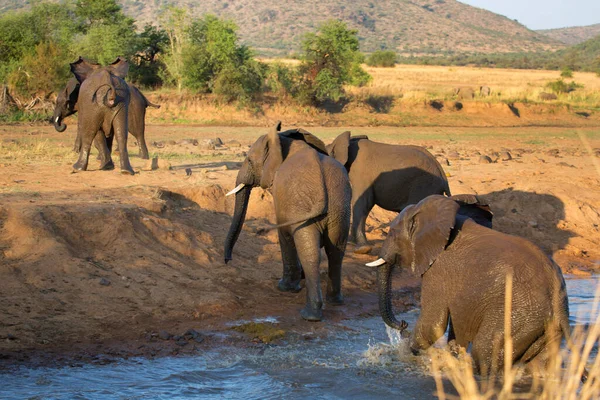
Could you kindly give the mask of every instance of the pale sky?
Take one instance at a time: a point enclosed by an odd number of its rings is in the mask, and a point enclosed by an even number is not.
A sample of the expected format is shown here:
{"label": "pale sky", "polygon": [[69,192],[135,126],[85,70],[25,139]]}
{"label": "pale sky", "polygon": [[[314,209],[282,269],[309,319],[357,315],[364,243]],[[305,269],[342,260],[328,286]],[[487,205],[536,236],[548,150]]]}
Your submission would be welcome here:
{"label": "pale sky", "polygon": [[518,21],[533,30],[590,25],[600,23],[600,0],[458,0],[461,2],[497,13]]}

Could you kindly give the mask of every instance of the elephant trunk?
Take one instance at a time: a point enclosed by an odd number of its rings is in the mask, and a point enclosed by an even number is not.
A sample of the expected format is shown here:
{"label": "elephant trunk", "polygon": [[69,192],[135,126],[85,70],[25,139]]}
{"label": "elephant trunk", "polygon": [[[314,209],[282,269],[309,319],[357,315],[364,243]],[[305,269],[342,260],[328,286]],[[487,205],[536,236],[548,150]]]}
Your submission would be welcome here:
{"label": "elephant trunk", "polygon": [[55,128],[55,130],[62,133],[63,132],[66,130],[67,126],[68,125],[64,124],[63,119],[61,115],[57,113],[55,113],[55,115],[53,117],[53,124]]}
{"label": "elephant trunk", "polygon": [[224,260],[227,264],[232,258],[232,251],[235,244],[241,231],[242,226],[244,222],[247,210],[252,187],[251,185],[245,186],[236,193],[235,206],[233,218],[224,246]]}
{"label": "elephant trunk", "polygon": [[393,312],[391,296],[392,289],[391,291],[393,264],[389,263],[385,263],[378,268],[377,274],[379,301],[379,308],[383,321],[389,326],[400,331],[404,331],[407,326],[406,322],[397,320]]}

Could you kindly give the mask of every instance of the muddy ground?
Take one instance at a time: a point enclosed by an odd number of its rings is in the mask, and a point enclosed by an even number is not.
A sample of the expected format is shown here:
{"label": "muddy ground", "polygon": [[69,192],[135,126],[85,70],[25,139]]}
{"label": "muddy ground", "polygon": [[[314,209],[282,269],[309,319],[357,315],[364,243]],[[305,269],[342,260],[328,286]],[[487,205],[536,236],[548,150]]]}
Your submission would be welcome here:
{"label": "muddy ground", "polygon": [[[368,237],[376,246],[370,255],[353,254],[350,244],[345,258],[343,283],[346,305],[326,308],[323,323],[305,323],[299,316],[306,294],[279,293],[275,287],[282,271],[276,232],[260,235],[256,232],[273,220],[270,193],[254,189],[244,229],[234,250],[234,260],[225,266],[221,247],[228,229],[234,201],[223,195],[232,188],[240,161],[254,139],[265,132],[264,128],[149,126],[146,132],[151,153],[159,157],[159,170],[144,171],[147,162],[138,158],[135,144],[130,142],[131,162],[138,173],[134,176],[121,175],[118,171],[96,171],[97,161],[91,160],[89,172],[72,173],[71,166],[77,157],[71,150],[75,125],[60,135],[49,126],[0,126],[0,355],[4,366],[19,361],[42,361],[66,359],[104,360],[106,356],[161,355],[193,352],[222,341],[269,342],[270,335],[307,340],[326,331],[338,320],[378,314],[374,271],[363,265],[376,257],[392,214],[376,208],[368,220]],[[544,249],[566,273],[589,274],[600,268],[600,136],[597,128],[355,128],[353,134],[368,134],[373,140],[426,146],[439,159],[448,173],[452,194],[475,193],[487,201],[493,210],[495,229],[526,237]],[[247,335],[229,330],[232,322],[269,316],[279,318],[278,331]],[[398,310],[418,304],[418,280],[402,272],[394,284],[401,289],[396,300]],[[348,128],[310,128],[327,143]],[[212,146],[217,136],[224,145]],[[490,156],[492,163],[482,161],[481,156]]]}

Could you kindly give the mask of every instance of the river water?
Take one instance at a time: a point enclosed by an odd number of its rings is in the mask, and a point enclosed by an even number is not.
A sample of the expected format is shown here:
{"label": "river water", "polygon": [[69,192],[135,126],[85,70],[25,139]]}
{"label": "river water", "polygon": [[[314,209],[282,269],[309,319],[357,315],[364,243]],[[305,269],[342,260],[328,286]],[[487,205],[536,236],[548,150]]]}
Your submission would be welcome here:
{"label": "river water", "polygon": [[[427,362],[421,357],[410,357],[406,341],[389,334],[380,318],[376,317],[343,322],[335,326],[334,333],[325,338],[254,349],[222,348],[196,356],[152,359],[131,359],[107,365],[88,365],[80,367],[40,368],[20,368],[0,374],[0,399],[7,399],[288,399],[339,399],[388,398],[417,399],[434,398],[435,383],[427,371]],[[580,279],[568,277],[567,284],[570,302],[571,324],[588,324],[593,320],[592,307],[595,293],[600,281],[599,277]],[[413,326],[419,312],[415,311],[397,315]]]}

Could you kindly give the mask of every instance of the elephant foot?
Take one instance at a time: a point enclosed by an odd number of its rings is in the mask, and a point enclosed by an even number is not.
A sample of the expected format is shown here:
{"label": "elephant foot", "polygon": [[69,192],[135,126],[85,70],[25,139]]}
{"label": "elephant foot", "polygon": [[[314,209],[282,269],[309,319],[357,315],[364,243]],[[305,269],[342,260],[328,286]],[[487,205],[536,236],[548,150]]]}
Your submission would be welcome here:
{"label": "elephant foot", "polygon": [[76,162],[73,166],[73,170],[74,172],[83,171],[87,170],[87,165],[84,165],[86,164],[80,162]]}
{"label": "elephant foot", "polygon": [[301,289],[300,282],[293,282],[282,278],[282,279],[279,280],[277,287],[279,291],[284,292],[288,292],[297,293],[301,291]]}
{"label": "elephant foot", "polygon": [[109,170],[114,170],[115,167],[113,162],[114,161],[110,160],[108,162],[103,165],[100,166],[100,170],[108,171]]}
{"label": "elephant foot", "polygon": [[300,313],[303,319],[308,321],[315,322],[321,321],[323,317],[321,309],[316,309],[318,310],[313,309],[307,305],[302,309]]}
{"label": "elephant foot", "polygon": [[328,295],[326,296],[326,300],[327,304],[335,305],[336,306],[345,304],[344,303],[344,298],[342,294],[340,293],[336,295]]}
{"label": "elephant foot", "polygon": [[124,175],[133,175],[135,174],[134,170],[130,167],[128,168],[122,168],[120,172]]}
{"label": "elephant foot", "polygon": [[367,254],[372,250],[372,246],[368,244],[357,244],[354,250],[354,253],[357,254]]}

